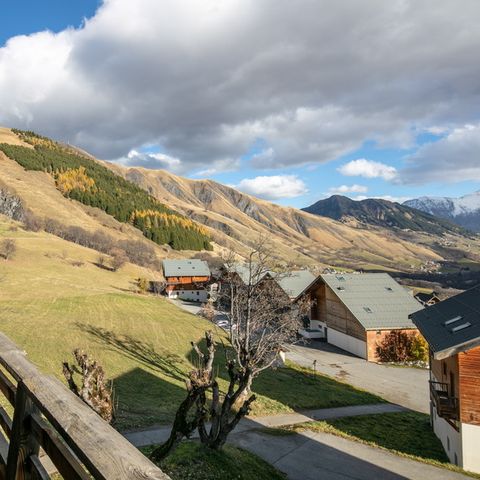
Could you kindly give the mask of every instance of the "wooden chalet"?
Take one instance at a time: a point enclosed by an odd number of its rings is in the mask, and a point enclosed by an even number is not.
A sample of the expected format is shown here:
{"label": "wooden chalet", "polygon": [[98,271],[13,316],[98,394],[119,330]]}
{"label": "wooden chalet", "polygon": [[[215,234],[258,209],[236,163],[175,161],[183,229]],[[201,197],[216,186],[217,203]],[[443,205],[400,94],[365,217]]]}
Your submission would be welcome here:
{"label": "wooden chalet", "polygon": [[442,443],[451,462],[469,471],[480,473],[480,286],[472,289],[415,313],[411,317],[430,346],[430,385],[431,419],[435,433]]}
{"label": "wooden chalet", "polygon": [[427,293],[421,292],[417,292],[414,296],[421,304],[425,306],[425,307],[434,305],[440,302],[441,300],[436,292]]}
{"label": "wooden chalet", "polygon": [[377,361],[377,347],[392,330],[402,330],[410,333],[418,331],[408,316],[413,312],[422,309],[422,305],[389,275],[381,273],[343,274],[323,274],[316,278],[304,291],[302,295],[308,295],[312,303],[309,332],[319,332],[315,338],[323,337],[328,342],[344,350],[369,361]]}
{"label": "wooden chalet", "polygon": [[208,287],[211,277],[210,270],[206,262],[198,259],[192,259],[188,260],[163,260],[163,271],[166,282],[166,293],[169,298],[179,298],[184,300],[200,302],[207,302],[209,294]]}

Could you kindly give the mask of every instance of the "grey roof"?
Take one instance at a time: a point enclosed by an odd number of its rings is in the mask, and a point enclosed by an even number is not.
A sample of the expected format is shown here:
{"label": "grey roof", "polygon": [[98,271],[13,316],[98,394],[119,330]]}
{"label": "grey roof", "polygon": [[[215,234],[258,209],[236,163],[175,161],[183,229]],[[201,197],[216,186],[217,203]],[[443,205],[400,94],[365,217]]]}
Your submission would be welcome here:
{"label": "grey roof", "polygon": [[163,268],[165,277],[185,276],[210,276],[210,272],[207,262],[198,259],[182,260],[177,260],[173,259],[171,260],[163,260]]}
{"label": "grey roof", "polygon": [[270,271],[266,269],[264,270],[260,268],[253,264],[251,266],[247,264],[236,264],[226,267],[226,270],[231,273],[236,272],[244,283],[248,284],[250,280],[250,276],[253,275],[259,278],[252,278],[252,281],[256,280],[257,282],[263,279],[266,275],[270,273]]}
{"label": "grey roof", "polygon": [[429,344],[435,358],[440,359],[465,351],[480,345],[480,285],[467,291],[431,306],[421,311],[414,313],[411,317]]}
{"label": "grey roof", "polygon": [[387,273],[366,273],[364,274],[324,274],[320,277],[335,293],[366,330],[398,329],[402,328],[409,329],[416,328],[408,316],[424,307]]}
{"label": "grey roof", "polygon": [[285,275],[278,278],[277,282],[284,291],[292,298],[297,298],[316,278],[310,271],[306,270],[299,270],[290,272]]}

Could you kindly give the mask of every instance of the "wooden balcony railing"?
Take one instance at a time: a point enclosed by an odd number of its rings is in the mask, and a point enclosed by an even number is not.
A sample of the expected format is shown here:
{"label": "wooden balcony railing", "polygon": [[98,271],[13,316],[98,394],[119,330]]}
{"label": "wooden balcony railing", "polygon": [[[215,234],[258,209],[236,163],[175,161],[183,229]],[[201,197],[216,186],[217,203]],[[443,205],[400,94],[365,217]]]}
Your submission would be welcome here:
{"label": "wooden balcony railing", "polygon": [[0,426],[5,434],[0,431],[0,479],[50,479],[42,459],[48,457],[63,478],[67,480],[106,479],[104,480],[137,479],[167,480],[170,478],[144,456],[119,433],[103,420],[58,380],[52,376],[42,374],[35,366],[26,359],[26,355],[4,335],[0,333],[0,390],[13,408],[13,420],[9,415],[6,408],[0,407]]}
{"label": "wooden balcony railing", "polygon": [[442,418],[453,420],[458,420],[459,415],[458,414],[459,409],[458,406],[458,399],[451,394],[449,384],[430,380],[430,390],[431,396],[434,401],[437,413]]}

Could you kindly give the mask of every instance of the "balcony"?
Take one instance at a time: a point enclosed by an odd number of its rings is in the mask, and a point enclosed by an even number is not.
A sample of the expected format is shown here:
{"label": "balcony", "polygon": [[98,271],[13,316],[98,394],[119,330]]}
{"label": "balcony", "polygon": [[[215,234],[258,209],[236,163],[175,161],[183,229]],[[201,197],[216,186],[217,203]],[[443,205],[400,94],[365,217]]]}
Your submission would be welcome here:
{"label": "balcony", "polygon": [[449,384],[435,381],[430,381],[430,393],[435,405],[438,416],[439,416],[445,419],[454,420],[458,420],[459,416],[458,399],[451,394]]}

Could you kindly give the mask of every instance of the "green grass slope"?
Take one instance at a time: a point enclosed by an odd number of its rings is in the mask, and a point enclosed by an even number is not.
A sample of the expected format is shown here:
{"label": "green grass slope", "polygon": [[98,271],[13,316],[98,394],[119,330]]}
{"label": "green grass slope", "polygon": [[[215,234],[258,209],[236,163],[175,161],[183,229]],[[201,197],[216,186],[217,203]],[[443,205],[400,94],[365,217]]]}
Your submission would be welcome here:
{"label": "green grass slope", "polygon": [[[102,364],[114,384],[119,429],[142,427],[171,421],[178,404],[184,397],[184,376],[192,367],[191,340],[198,341],[213,324],[185,312],[163,298],[135,293],[135,279],[139,277],[154,278],[155,272],[128,264],[115,273],[95,266],[97,252],[65,241],[43,232],[27,232],[0,216],[0,241],[9,237],[17,242],[17,253],[10,261],[0,260],[0,330],[27,352],[28,356],[41,370],[61,377],[61,362],[70,358],[72,350],[78,347],[86,350]],[[308,371],[290,365],[285,368],[267,372],[258,379],[253,387],[259,398],[254,404],[254,414],[260,415],[291,411],[295,409],[325,407],[377,402],[381,399],[326,377],[314,376]],[[221,389],[226,387],[226,375],[222,367],[223,354],[219,351],[218,360]]]}

